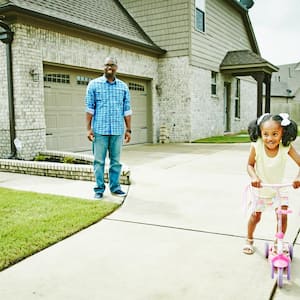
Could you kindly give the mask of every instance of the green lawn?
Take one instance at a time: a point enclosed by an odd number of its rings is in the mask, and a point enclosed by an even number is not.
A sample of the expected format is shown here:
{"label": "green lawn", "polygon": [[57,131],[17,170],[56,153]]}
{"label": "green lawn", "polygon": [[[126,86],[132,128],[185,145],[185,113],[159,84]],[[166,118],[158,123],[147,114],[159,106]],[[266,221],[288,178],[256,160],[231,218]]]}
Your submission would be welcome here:
{"label": "green lawn", "polygon": [[[216,136],[200,139],[193,141],[193,143],[249,143],[250,141],[249,135],[248,135],[247,131],[242,131],[242,132],[234,134],[229,134],[222,136]],[[298,129],[298,136],[300,136],[300,126]]]}
{"label": "green lawn", "polygon": [[75,198],[21,191],[17,191],[9,189],[0,188],[0,271],[25,258],[97,222],[118,208],[119,204],[101,201],[94,201]]}
{"label": "green lawn", "polygon": [[217,136],[200,139],[193,141],[193,143],[249,143],[250,141],[249,135],[247,133],[243,132],[236,134],[230,134],[222,136]]}

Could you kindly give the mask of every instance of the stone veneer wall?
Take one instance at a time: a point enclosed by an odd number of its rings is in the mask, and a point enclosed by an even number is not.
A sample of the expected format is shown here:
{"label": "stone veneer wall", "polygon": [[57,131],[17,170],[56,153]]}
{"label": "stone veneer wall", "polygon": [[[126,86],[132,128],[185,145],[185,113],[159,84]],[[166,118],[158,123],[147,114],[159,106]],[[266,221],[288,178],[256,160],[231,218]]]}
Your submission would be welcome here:
{"label": "stone veneer wall", "polygon": [[240,119],[235,119],[234,115],[235,99],[234,101],[235,91],[234,89],[236,77],[228,77],[224,78],[220,73],[217,84],[217,92],[216,96],[211,96],[211,71],[193,67],[193,75],[191,79],[191,97],[192,101],[191,118],[192,125],[191,136],[191,140],[212,136],[224,135],[224,81],[231,82],[230,127],[230,132],[238,132],[247,129],[249,122],[253,120],[256,116],[256,95],[257,87],[256,82],[254,79],[247,77],[239,77],[240,81]]}
{"label": "stone veneer wall", "polygon": [[219,82],[217,86],[217,95],[212,97],[211,92],[211,71],[202,69],[195,67],[191,67],[191,92],[192,104],[191,115],[192,121],[191,140],[193,140],[210,136],[223,135],[224,131],[223,118],[223,109],[224,105],[223,100],[223,89],[219,88],[222,84],[219,77]]}
{"label": "stone veneer wall", "polygon": [[241,77],[241,94],[240,98],[241,104],[241,119],[234,119],[234,87],[235,77],[229,77],[225,78],[219,73],[216,96],[211,96],[211,70],[202,69],[194,66],[189,65],[189,61],[188,57],[175,58],[161,59],[159,63],[159,69],[160,79],[159,86],[161,89],[161,95],[159,103],[160,109],[160,124],[165,126],[168,133],[170,142],[190,142],[197,139],[211,136],[224,135],[224,81],[231,81],[231,103],[230,128],[232,132],[238,132],[247,128],[248,123],[255,117],[256,109],[253,109],[253,105],[256,105],[256,81],[245,77]]}
{"label": "stone veneer wall", "polygon": [[161,90],[161,94],[159,102],[160,112],[160,124],[165,125],[169,134],[170,142],[189,142],[191,134],[191,107],[190,84],[190,74],[189,61],[188,57],[178,57],[174,58],[160,59],[159,64],[159,87]]}
{"label": "stone veneer wall", "polygon": [[[133,52],[120,47],[118,48],[103,44],[32,26],[20,24],[13,24],[12,29],[15,33],[12,45],[15,106],[16,130],[16,137],[22,141],[22,150],[18,153],[18,157],[27,160],[31,160],[38,152],[46,150],[46,130],[44,110],[43,67],[44,63],[77,67],[81,67],[89,69],[103,69],[103,61],[107,55],[112,54],[118,58],[119,64],[118,70],[119,74],[145,78],[152,80],[151,92],[152,98],[152,104],[148,107],[152,107],[153,123],[153,141],[156,142],[159,134],[158,130],[159,126],[157,96],[155,88],[158,81],[157,76],[157,58],[143,54]],[[7,135],[8,126],[6,122],[0,121],[1,145],[9,145],[9,135]],[[0,115],[2,120],[8,120],[8,110],[3,103],[7,102],[7,98],[1,98],[0,102],[1,106]],[[0,157],[6,157],[9,153],[10,147],[0,146]],[[39,80],[35,82],[29,72],[33,68],[39,75]],[[2,46],[0,49],[0,58],[5,57]],[[1,60],[0,71],[1,77],[3,72],[3,60]],[[0,86],[2,88],[3,82]]]}

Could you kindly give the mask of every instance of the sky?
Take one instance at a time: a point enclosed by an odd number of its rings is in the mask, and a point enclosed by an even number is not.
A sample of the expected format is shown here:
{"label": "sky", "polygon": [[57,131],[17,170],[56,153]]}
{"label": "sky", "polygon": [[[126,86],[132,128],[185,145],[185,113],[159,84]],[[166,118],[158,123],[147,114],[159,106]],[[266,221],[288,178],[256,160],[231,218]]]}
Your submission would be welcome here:
{"label": "sky", "polygon": [[274,65],[288,64],[300,62],[300,0],[254,0],[254,5],[249,10],[249,15],[255,35],[260,51],[262,57]]}

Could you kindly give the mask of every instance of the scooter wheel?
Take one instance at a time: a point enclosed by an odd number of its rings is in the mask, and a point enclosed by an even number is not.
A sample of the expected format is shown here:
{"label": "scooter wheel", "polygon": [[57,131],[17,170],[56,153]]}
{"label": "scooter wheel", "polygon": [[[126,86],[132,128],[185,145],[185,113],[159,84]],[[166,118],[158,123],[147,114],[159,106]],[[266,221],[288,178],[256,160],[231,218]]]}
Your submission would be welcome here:
{"label": "scooter wheel", "polygon": [[277,283],[280,289],[281,287],[282,289],[283,283],[283,268],[278,268],[277,279]]}
{"label": "scooter wheel", "polygon": [[293,245],[291,244],[288,245],[289,254],[291,261],[293,258]]}
{"label": "scooter wheel", "polygon": [[268,258],[269,256],[269,244],[267,243],[265,243],[265,258]]}
{"label": "scooter wheel", "polygon": [[271,267],[271,278],[274,279],[274,277],[275,269],[273,265]]}
{"label": "scooter wheel", "polygon": [[287,280],[290,280],[291,274],[291,264],[289,263],[287,267]]}

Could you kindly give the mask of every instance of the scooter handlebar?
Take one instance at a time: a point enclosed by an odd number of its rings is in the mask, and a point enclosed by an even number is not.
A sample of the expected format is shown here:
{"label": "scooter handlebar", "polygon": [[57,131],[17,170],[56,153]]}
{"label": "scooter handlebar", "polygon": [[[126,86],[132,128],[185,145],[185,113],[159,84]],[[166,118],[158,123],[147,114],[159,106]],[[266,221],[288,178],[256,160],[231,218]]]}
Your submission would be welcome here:
{"label": "scooter handlebar", "polygon": [[285,183],[275,184],[261,183],[261,186],[264,187],[278,188],[291,187],[294,185],[291,183]]}

